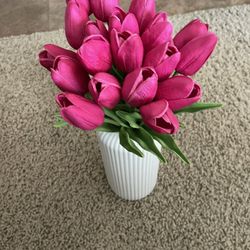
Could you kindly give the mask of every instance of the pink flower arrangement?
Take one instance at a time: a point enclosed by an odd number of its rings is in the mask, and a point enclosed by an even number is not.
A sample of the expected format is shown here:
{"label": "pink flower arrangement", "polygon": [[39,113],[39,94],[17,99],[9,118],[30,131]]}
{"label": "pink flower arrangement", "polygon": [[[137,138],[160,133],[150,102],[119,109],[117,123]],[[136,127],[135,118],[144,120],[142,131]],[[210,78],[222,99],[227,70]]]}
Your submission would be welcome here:
{"label": "pink flower arrangement", "polygon": [[[201,85],[193,80],[192,76],[200,70],[212,53],[217,43],[217,36],[209,30],[208,25],[197,19],[193,20],[182,29],[177,35],[173,36],[173,26],[165,12],[156,13],[155,0],[132,0],[128,13],[119,6],[119,0],[66,0],[67,5],[65,15],[65,33],[69,44],[75,51],[66,49],[50,44],[45,45],[43,50],[39,55],[40,64],[50,71],[52,80],[61,91],[56,97],[56,101],[60,109],[60,115],[55,126],[60,127],[69,124],[84,130],[95,130],[109,132],[120,132],[120,144],[129,151],[143,157],[142,153],[133,141],[138,142],[142,148],[155,154],[163,161],[165,160],[155,145],[154,140],[158,141],[164,147],[174,152],[183,160],[188,163],[187,159],[176,145],[173,136],[180,130],[179,113],[191,113],[207,109],[220,107],[220,104],[212,103],[199,103],[202,97]],[[90,19],[91,13],[95,16],[96,20]]]}

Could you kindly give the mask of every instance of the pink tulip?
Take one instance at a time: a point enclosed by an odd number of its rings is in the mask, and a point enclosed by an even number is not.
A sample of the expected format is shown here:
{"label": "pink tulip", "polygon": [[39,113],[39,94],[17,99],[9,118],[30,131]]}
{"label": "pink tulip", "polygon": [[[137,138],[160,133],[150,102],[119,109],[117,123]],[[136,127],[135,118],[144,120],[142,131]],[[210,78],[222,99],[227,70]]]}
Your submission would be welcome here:
{"label": "pink tulip", "polygon": [[99,20],[93,21],[92,19],[85,24],[84,31],[85,38],[86,37],[92,35],[101,35],[107,39],[109,39],[109,34],[103,22]]}
{"label": "pink tulip", "polygon": [[81,45],[84,38],[83,26],[88,20],[88,10],[85,3],[84,4],[82,3],[86,1],[76,0],[69,0],[68,2],[67,0],[67,5],[65,15],[65,31],[67,39],[69,43],[73,48],[78,49]]}
{"label": "pink tulip", "polygon": [[202,35],[207,33],[208,31],[208,24],[202,23],[201,20],[197,19],[195,19],[186,25],[174,38],[174,43],[177,48],[180,49],[186,45],[189,42],[195,38]]}
{"label": "pink tulip", "polygon": [[159,100],[143,106],[140,108],[140,112],[142,116],[143,122],[149,127],[155,131],[159,133],[166,134],[175,134],[178,132],[179,128],[179,122],[177,118],[169,107],[168,102],[165,100]]}
{"label": "pink tulip", "polygon": [[148,26],[152,21],[156,13],[155,0],[132,0],[131,3],[129,10],[130,13],[133,13],[136,17],[140,28],[140,32],[143,33]]}
{"label": "pink tulip", "polygon": [[125,31],[121,33],[118,33],[114,28],[111,32],[111,37],[110,35],[111,42],[111,46],[113,57],[113,58],[118,69],[126,73],[132,72],[134,70],[141,67],[143,59],[144,53],[143,45],[140,36],[137,34],[133,34],[129,32]]}
{"label": "pink tulip", "polygon": [[99,72],[105,72],[109,70],[112,66],[112,57],[109,43],[103,36],[99,35],[91,35],[84,40],[82,45],[78,51],[78,56],[84,67],[87,71],[89,73],[93,75]]}
{"label": "pink tulip", "polygon": [[154,48],[162,44],[164,44],[171,41],[172,38],[173,26],[168,20],[167,22],[167,17],[165,13],[158,13],[152,22],[142,35],[142,39],[145,51],[148,52]]}
{"label": "pink tulip", "polygon": [[52,79],[57,86],[63,91],[65,92],[69,92],[81,95],[85,94],[88,90],[88,87],[89,77],[82,67],[79,61],[70,57],[64,56],[58,56],[55,61],[53,69],[51,69],[51,75]]}
{"label": "pink tulip", "polygon": [[181,57],[179,64],[177,66],[176,71],[184,75],[193,75],[203,66],[210,56],[215,48],[216,45],[218,40],[217,36],[213,33],[209,32],[205,34],[193,39],[180,49]]}
{"label": "pink tulip", "polygon": [[126,14],[121,8],[117,7],[115,11],[114,11],[112,15],[109,19],[109,28],[111,32],[113,28],[114,29],[115,29],[119,32],[128,31],[132,33],[139,33],[139,28],[137,20],[134,14],[130,13]]}
{"label": "pink tulip", "polygon": [[205,63],[208,59],[212,53],[217,43],[218,39],[214,33],[208,31],[208,24],[202,23],[199,19],[195,19],[185,26],[175,37],[173,41],[175,45],[179,50],[181,54],[181,58],[179,63],[177,67],[177,71],[185,75],[192,75],[196,73]]}
{"label": "pink tulip", "polygon": [[147,67],[143,67],[145,68],[139,68],[127,75],[124,81],[122,89],[122,96],[125,101],[133,107],[139,107],[152,101],[154,98],[156,94],[158,83],[158,77],[156,73],[153,68]]}
{"label": "pink tulip", "polygon": [[81,96],[69,93],[62,93],[56,96],[56,100],[60,108],[60,112],[63,119],[70,124],[83,130],[93,130],[100,126],[104,123],[104,113],[102,109],[96,104],[89,100]]}
{"label": "pink tulip", "polygon": [[[90,9],[90,5],[89,0],[77,0],[77,3],[85,9],[86,9],[87,12],[90,16],[91,12]],[[67,5],[70,1],[73,1],[71,0],[66,0]]]}
{"label": "pink tulip", "polygon": [[201,87],[190,78],[185,76],[175,76],[175,77],[168,79],[167,80],[160,83],[157,90],[156,99],[160,100],[163,99],[167,100],[169,104],[169,107],[174,111],[181,109],[194,103],[199,101],[200,100],[202,96]]}
{"label": "pink tulip", "polygon": [[64,55],[72,58],[76,58],[76,53],[74,53],[74,52],[60,47],[52,44],[47,44],[44,46],[44,50],[39,53],[39,60],[41,65],[49,70],[52,68],[56,57],[59,56]]}
{"label": "pink tulip", "polygon": [[119,0],[89,0],[90,2],[91,9],[94,14],[96,18],[104,22],[107,22],[109,18],[112,14],[115,9],[115,8],[119,6]]}
{"label": "pink tulip", "polygon": [[114,76],[107,73],[98,73],[90,80],[89,85],[89,90],[95,102],[101,106],[102,106],[109,109],[113,109],[119,102],[121,98],[121,89],[120,85],[118,81]]}
{"label": "pink tulip", "polygon": [[170,43],[165,43],[167,44],[162,44],[153,49],[148,53],[147,54],[144,61],[144,66],[149,66],[154,67],[156,72],[158,75],[160,81],[165,80],[172,74],[180,60],[180,54],[178,50],[175,46]]}

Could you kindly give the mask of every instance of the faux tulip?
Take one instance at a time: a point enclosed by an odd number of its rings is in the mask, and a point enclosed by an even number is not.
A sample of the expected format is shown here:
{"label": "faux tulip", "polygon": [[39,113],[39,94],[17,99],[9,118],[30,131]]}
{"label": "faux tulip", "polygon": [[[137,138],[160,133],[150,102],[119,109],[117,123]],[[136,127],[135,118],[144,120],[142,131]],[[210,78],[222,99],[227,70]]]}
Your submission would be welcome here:
{"label": "faux tulip", "polygon": [[86,1],[78,0],[69,0],[68,2],[67,0],[67,5],[65,15],[65,31],[67,39],[69,43],[73,48],[78,49],[81,45],[84,38],[84,34],[83,29],[84,25],[88,20],[88,8],[84,2]]}
{"label": "faux tulip", "polygon": [[180,49],[181,57],[179,64],[177,66],[176,71],[184,75],[193,75],[203,66],[210,56],[214,50],[218,40],[217,36],[213,33],[209,32],[205,34],[193,39]]}
{"label": "faux tulip", "polygon": [[104,22],[107,22],[109,18],[112,14],[116,7],[119,6],[119,0],[89,0],[90,2],[91,9],[94,14],[96,18]]}
{"label": "faux tulip", "polygon": [[146,105],[145,105],[140,108],[140,112],[142,116],[143,122],[149,127],[155,131],[159,133],[166,134],[174,134],[178,132],[179,128],[179,122],[177,118],[169,107],[168,102],[165,100],[159,100]]}
{"label": "faux tulip", "polygon": [[49,70],[52,68],[56,57],[59,56],[64,55],[72,58],[76,58],[76,53],[74,53],[74,52],[60,47],[52,44],[47,44],[44,46],[44,50],[39,53],[39,61],[41,65]]}
{"label": "faux tulip", "polygon": [[[89,15],[91,14],[90,5],[89,0],[77,0],[77,4],[78,2],[79,4],[80,5],[86,10]],[[67,5],[70,1],[73,1],[71,0],[66,0]]]}
{"label": "faux tulip", "polygon": [[56,96],[56,100],[60,108],[60,112],[63,119],[70,124],[74,126],[83,130],[93,130],[100,126],[104,123],[104,113],[103,111],[98,105],[87,99],[78,95],[73,94],[69,93],[63,93]]}
{"label": "faux tulip", "polygon": [[190,78],[185,76],[175,76],[175,77],[168,79],[167,80],[160,83],[157,90],[156,99],[160,100],[163,99],[167,100],[169,104],[169,107],[174,111],[181,109],[194,103],[199,101],[200,100],[202,96],[201,87]]}
{"label": "faux tulip", "polygon": [[124,80],[123,86],[122,89],[122,96],[125,101],[133,107],[139,107],[152,101],[154,98],[156,94],[158,83],[158,77],[156,73],[152,68],[148,67],[144,67],[144,68],[137,69],[129,74],[128,74]]}
{"label": "faux tulip", "polygon": [[94,21],[90,20],[85,25],[84,29],[84,33],[85,37],[87,37],[93,35],[101,35],[107,39],[109,39],[109,35],[108,31],[105,26],[103,22],[99,20]]}
{"label": "faux tulip", "polygon": [[165,13],[160,13],[155,16],[155,17],[153,21],[150,25],[145,31],[142,35],[142,39],[145,51],[148,52],[159,45],[166,43],[171,41],[172,38],[173,26],[170,22],[166,20],[167,18]]}
{"label": "faux tulip", "polygon": [[69,92],[81,95],[85,94],[88,90],[88,86],[89,78],[88,74],[85,72],[80,63],[77,59],[75,59],[65,56],[58,56],[55,61],[53,69],[51,69],[51,75],[52,79],[57,86],[63,91],[65,92]]}
{"label": "faux tulip", "polygon": [[174,43],[177,48],[180,49],[186,45],[189,42],[195,38],[202,35],[207,33],[208,31],[208,25],[200,21],[202,20],[196,19],[189,23],[179,32],[177,34],[174,38]]}
{"label": "faux tulip", "polygon": [[172,74],[180,60],[180,53],[176,47],[170,43],[165,43],[167,44],[162,44],[151,50],[146,56],[144,62],[144,66],[149,66],[154,67],[155,70],[158,75],[160,81],[167,79]]}
{"label": "faux tulip", "polygon": [[113,109],[119,102],[121,98],[121,89],[120,85],[118,81],[114,76],[107,73],[98,73],[90,80],[89,85],[89,90],[95,102],[101,106],[102,106],[109,109]]}
{"label": "faux tulip", "polygon": [[113,29],[111,32],[111,37],[110,35],[111,42],[111,46],[113,57],[113,58],[118,69],[126,73],[132,72],[134,70],[141,67],[142,65],[144,53],[143,45],[140,36],[137,34],[133,34],[127,31],[120,33]]}
{"label": "faux tulip", "polygon": [[78,56],[84,67],[87,71],[89,73],[93,75],[99,72],[105,72],[109,70],[112,66],[112,57],[109,43],[103,36],[99,35],[93,35],[88,37],[84,40],[82,45],[78,51]]}
{"label": "faux tulip", "polygon": [[115,11],[114,11],[112,15],[109,19],[109,27],[111,32],[113,28],[114,29],[115,29],[119,32],[128,31],[132,33],[139,33],[139,28],[137,20],[134,14],[132,13],[130,13],[126,14],[121,8],[117,7]]}
{"label": "faux tulip", "polygon": [[132,0],[131,3],[129,10],[130,13],[133,13],[136,17],[139,25],[140,31],[142,34],[144,31],[152,21],[155,15],[156,11],[155,0]]}

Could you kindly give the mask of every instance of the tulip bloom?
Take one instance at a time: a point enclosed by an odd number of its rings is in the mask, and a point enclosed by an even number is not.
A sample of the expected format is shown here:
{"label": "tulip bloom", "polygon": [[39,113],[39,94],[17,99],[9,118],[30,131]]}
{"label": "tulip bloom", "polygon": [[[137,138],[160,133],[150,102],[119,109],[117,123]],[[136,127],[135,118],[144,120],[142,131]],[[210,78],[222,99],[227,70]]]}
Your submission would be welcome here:
{"label": "tulip bloom", "polygon": [[174,38],[174,43],[177,48],[180,49],[186,45],[189,42],[195,38],[208,32],[208,24],[202,23],[201,20],[197,19],[195,19],[186,25]]}
{"label": "tulip bloom", "polygon": [[102,109],[96,104],[89,100],[81,96],[69,93],[63,93],[56,96],[56,100],[60,108],[60,113],[63,119],[70,124],[74,126],[83,130],[93,130],[100,126],[104,123],[104,113]]}
{"label": "tulip bloom", "polygon": [[130,13],[126,14],[122,9],[117,7],[115,11],[114,11],[112,15],[109,19],[109,28],[111,32],[113,28],[114,29],[115,29],[119,32],[128,31],[132,33],[139,33],[139,28],[137,20],[134,14]]}
{"label": "tulip bloom", "polygon": [[105,72],[109,70],[112,66],[112,57],[109,43],[103,36],[99,35],[93,35],[88,37],[84,40],[82,45],[78,51],[78,56],[80,60],[87,72],[93,75],[99,72]]}
{"label": "tulip bloom", "polygon": [[89,0],[90,2],[91,9],[94,14],[96,18],[104,22],[107,22],[109,18],[112,14],[115,9],[115,8],[119,6],[119,0]]}
{"label": "tulip bloom", "polygon": [[218,40],[217,36],[213,33],[209,32],[206,34],[198,37],[194,39],[180,49],[181,57],[179,64],[177,66],[176,70],[180,73],[184,74],[185,75],[194,75],[203,66],[210,56],[215,48],[216,45]]}
{"label": "tulip bloom", "polygon": [[87,5],[82,3],[85,1],[79,0],[69,0],[68,2],[67,0],[67,5],[65,15],[65,31],[67,39],[69,43],[74,49],[78,49],[81,45],[84,38],[83,26],[88,20],[88,10],[86,6]]}
{"label": "tulip bloom", "polygon": [[89,77],[82,67],[79,61],[70,57],[64,56],[58,56],[55,61],[53,69],[51,69],[51,75],[52,79],[57,86],[63,91],[65,92],[69,92],[81,95],[85,94],[88,90],[88,87]]}
{"label": "tulip bloom", "polygon": [[142,34],[144,31],[152,21],[156,13],[155,0],[132,0],[130,5],[129,12],[134,14],[136,17],[139,25],[140,31]]}
{"label": "tulip bloom", "polygon": [[177,48],[169,43],[165,43],[167,44],[162,44],[151,50],[146,56],[144,62],[143,66],[149,66],[154,67],[155,70],[158,75],[160,81],[165,80],[172,74],[180,60],[180,53]]}
{"label": "tulip bloom", "polygon": [[155,131],[159,133],[166,134],[175,134],[178,132],[179,128],[179,122],[177,118],[169,107],[168,102],[165,100],[159,100],[146,105],[145,105],[140,108],[140,112],[142,116],[143,122],[149,127]]}
{"label": "tulip bloom", "polygon": [[126,73],[132,72],[134,70],[141,67],[142,65],[144,53],[143,45],[140,36],[137,34],[133,34],[129,32],[125,31],[126,32],[118,33],[114,28],[111,32],[111,46],[113,57],[113,58],[118,69]]}
{"label": "tulip bloom", "polygon": [[120,85],[118,81],[114,76],[107,73],[98,73],[90,80],[89,85],[89,90],[95,102],[101,106],[102,106],[109,109],[113,109],[119,102],[121,98],[121,89]]}
{"label": "tulip bloom", "polygon": [[127,75],[124,81],[122,89],[122,96],[125,101],[133,107],[139,107],[152,101],[154,98],[156,94],[158,82],[158,77],[156,73],[153,68],[148,67],[144,67],[146,68],[139,68]]}
{"label": "tulip bloom", "polygon": [[85,25],[84,29],[84,33],[85,37],[93,35],[101,35],[107,39],[109,39],[109,34],[103,22],[99,20],[94,21],[90,20]]}
{"label": "tulip bloom", "polygon": [[160,100],[163,99],[167,100],[169,104],[169,107],[174,111],[181,109],[194,103],[199,101],[200,100],[202,96],[201,87],[190,78],[185,76],[175,76],[175,77],[168,79],[167,80],[160,83],[157,90],[156,99]]}
{"label": "tulip bloom", "polygon": [[153,21],[150,25],[145,31],[142,35],[142,39],[145,51],[148,52],[154,48],[160,45],[171,41],[172,38],[173,26],[168,20],[167,22],[167,17],[165,13],[161,12],[160,11],[155,17]]}
{"label": "tulip bloom", "polygon": [[208,25],[203,23],[199,19],[195,19],[187,25],[176,35],[174,39],[174,43],[179,50],[181,54],[181,58],[179,63],[176,69],[179,73],[186,75],[194,75],[203,66],[210,56],[215,48],[218,40],[217,36],[213,33],[208,31]]}
{"label": "tulip bloom", "polygon": [[[81,8],[84,8],[90,16],[91,12],[90,9],[90,5],[89,0],[77,0],[77,3],[83,7]],[[73,1],[71,0],[66,0],[67,5],[70,1]]]}
{"label": "tulip bloom", "polygon": [[74,53],[74,52],[60,47],[52,44],[47,44],[44,46],[44,50],[39,53],[39,61],[41,65],[49,70],[52,68],[56,57],[64,55],[72,58],[76,58],[76,53]]}

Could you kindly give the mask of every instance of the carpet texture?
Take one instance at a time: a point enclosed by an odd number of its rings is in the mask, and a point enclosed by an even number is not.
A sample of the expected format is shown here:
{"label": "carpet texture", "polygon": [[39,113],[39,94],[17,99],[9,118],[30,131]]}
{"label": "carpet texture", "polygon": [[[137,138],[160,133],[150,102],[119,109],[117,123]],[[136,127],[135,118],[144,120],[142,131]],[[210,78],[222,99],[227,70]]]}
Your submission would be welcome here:
{"label": "carpet texture", "polygon": [[129,202],[120,199],[110,190],[105,177],[95,132],[86,133],[73,128],[53,129],[54,114],[57,110],[53,96],[58,92],[51,82],[48,73],[38,65],[37,54],[45,43],[55,43],[65,45],[65,39],[62,31],[35,34],[0,39],[0,118],[0,250],[27,249],[171,249],[177,250],[193,249],[250,249],[250,133],[249,129],[250,115],[250,46],[250,4],[229,8],[195,12],[171,18],[177,30],[193,18],[198,17],[209,23],[220,39],[217,49],[210,61],[195,78],[203,87],[205,101],[224,102],[224,109],[183,116],[183,123],[187,125],[178,136],[179,143],[192,162],[191,166],[186,166],[173,156],[169,156],[169,163],[160,167],[158,186],[150,196],[141,201]]}

